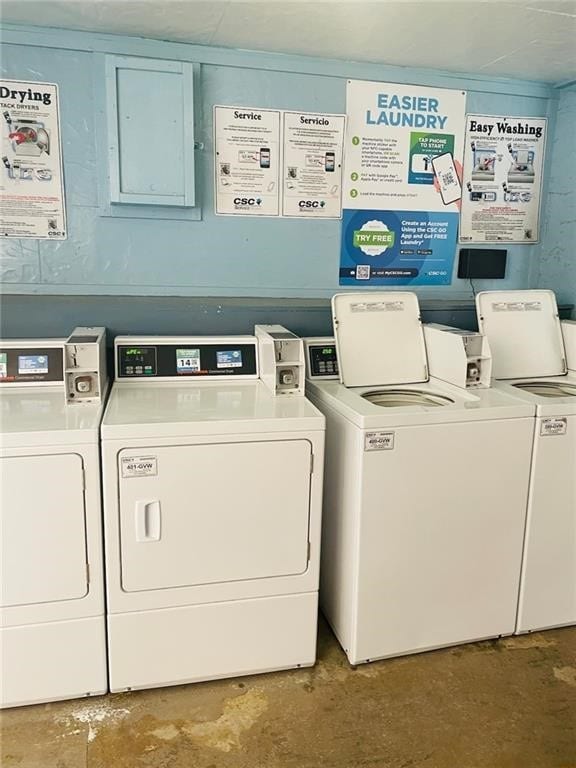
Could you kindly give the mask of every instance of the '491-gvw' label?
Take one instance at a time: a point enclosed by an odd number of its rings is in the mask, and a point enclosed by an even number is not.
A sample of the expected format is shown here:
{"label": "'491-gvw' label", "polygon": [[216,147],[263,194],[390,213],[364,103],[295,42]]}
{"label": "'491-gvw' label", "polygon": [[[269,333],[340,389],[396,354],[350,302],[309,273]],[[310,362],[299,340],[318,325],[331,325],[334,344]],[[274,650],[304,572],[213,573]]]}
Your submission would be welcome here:
{"label": "'491-gvw' label", "polygon": [[567,417],[558,417],[556,418],[550,418],[542,419],[540,429],[540,436],[564,435],[567,431]]}
{"label": "'491-gvw' label", "polygon": [[154,456],[142,456],[137,457],[121,457],[121,473],[123,478],[150,476],[157,475],[157,458]]}

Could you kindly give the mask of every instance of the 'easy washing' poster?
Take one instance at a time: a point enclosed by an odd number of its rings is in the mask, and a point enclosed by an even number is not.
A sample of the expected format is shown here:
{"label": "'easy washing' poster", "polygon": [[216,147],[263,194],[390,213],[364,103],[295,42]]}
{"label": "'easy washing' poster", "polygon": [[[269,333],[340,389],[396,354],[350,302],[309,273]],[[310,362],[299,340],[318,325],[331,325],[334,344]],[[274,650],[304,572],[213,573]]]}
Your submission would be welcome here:
{"label": "'easy washing' poster", "polygon": [[545,150],[547,119],[541,118],[504,117],[480,115],[468,115],[467,122],[464,170],[464,184],[460,228],[460,241],[468,243],[492,243],[499,242],[530,244],[539,241],[539,218],[543,162]]}
{"label": "'easy washing' poster", "polygon": [[343,184],[343,211],[340,272],[340,285],[450,285],[457,242],[465,114],[466,93],[461,91],[362,81],[348,81],[345,178]]}

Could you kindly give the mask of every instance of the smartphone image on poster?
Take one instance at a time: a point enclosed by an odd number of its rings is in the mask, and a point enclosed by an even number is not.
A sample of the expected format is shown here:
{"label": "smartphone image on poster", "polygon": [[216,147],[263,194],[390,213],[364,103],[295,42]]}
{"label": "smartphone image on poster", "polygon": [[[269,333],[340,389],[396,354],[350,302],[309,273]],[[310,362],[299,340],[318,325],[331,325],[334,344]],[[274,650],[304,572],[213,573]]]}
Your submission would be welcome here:
{"label": "smartphone image on poster", "polygon": [[335,152],[325,152],[325,172],[335,172]]}
{"label": "smartphone image on poster", "polygon": [[270,168],[270,148],[260,148],[260,168]]}
{"label": "smartphone image on poster", "polygon": [[436,178],[437,178],[441,195],[444,205],[448,205],[460,199],[462,194],[461,188],[453,158],[452,153],[445,153],[432,159],[432,164]]}

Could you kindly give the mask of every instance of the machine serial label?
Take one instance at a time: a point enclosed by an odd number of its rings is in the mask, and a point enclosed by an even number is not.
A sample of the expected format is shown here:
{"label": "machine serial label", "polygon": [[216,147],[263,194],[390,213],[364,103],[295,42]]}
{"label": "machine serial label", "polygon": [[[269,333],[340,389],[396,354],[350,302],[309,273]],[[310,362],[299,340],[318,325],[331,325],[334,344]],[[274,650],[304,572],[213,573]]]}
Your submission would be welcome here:
{"label": "machine serial label", "polygon": [[492,303],[493,310],[497,312],[510,311],[519,311],[523,312],[528,311],[542,311],[542,304],[538,301],[527,301],[525,302],[518,301],[514,302],[500,302]]}
{"label": "machine serial label", "polygon": [[137,477],[157,475],[157,458],[154,456],[146,456],[142,457],[121,457],[121,473],[123,478]]}
{"label": "machine serial label", "polygon": [[390,450],[394,449],[394,440],[395,432],[385,432],[379,431],[377,432],[369,432],[365,433],[365,444],[364,449],[365,451]]}
{"label": "machine serial label", "polygon": [[567,433],[567,417],[560,417],[558,418],[552,418],[542,419],[540,433],[541,436],[548,436],[563,435]]}
{"label": "machine serial label", "polygon": [[403,301],[397,300],[399,301],[384,301],[362,302],[351,304],[351,312],[370,312],[403,311],[405,309]]}

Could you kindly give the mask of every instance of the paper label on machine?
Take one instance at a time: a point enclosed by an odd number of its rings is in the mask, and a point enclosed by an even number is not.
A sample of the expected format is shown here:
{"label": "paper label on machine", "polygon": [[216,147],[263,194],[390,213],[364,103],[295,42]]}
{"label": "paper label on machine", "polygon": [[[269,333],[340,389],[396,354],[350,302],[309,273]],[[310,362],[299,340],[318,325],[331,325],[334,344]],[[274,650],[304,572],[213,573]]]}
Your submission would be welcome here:
{"label": "paper label on machine", "polygon": [[394,449],[394,442],[395,432],[383,432],[379,431],[377,432],[369,432],[365,433],[365,440],[364,451],[371,451],[390,450]]}
{"label": "paper label on machine", "polygon": [[158,474],[157,463],[157,458],[154,456],[122,457],[121,462],[122,478],[150,476],[154,476]]}
{"label": "paper label on machine", "polygon": [[558,418],[549,418],[541,420],[540,436],[552,436],[565,435],[567,432],[567,417],[560,417]]}

